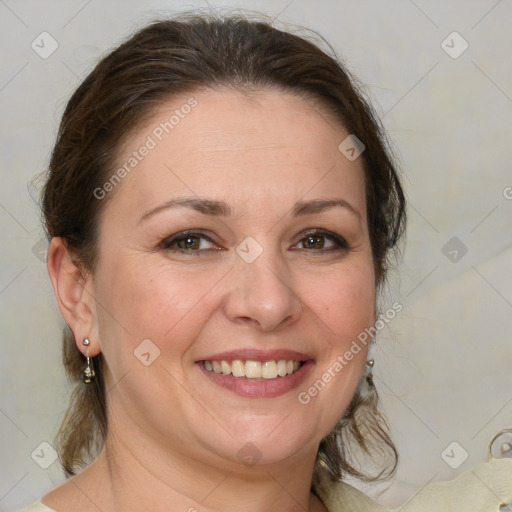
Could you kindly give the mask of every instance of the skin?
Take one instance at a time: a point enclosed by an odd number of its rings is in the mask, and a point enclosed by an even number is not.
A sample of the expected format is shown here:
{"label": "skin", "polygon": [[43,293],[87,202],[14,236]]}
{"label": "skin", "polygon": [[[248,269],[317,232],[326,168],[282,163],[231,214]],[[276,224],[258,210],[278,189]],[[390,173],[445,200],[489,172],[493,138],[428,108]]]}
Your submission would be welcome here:
{"label": "skin", "polygon": [[[58,510],[98,511],[170,510],[227,511],[314,511],[327,510],[309,491],[318,443],[339,420],[357,388],[367,356],[365,346],[307,406],[300,403],[296,395],[310,387],[349,347],[358,334],[375,323],[375,277],[367,224],[364,173],[360,159],[350,162],[337,149],[348,133],[318,105],[283,91],[261,90],[246,96],[233,90],[205,90],[192,94],[199,104],[110,193],[100,224],[97,265],[93,274],[81,271],[72,263],[63,239],[53,238],[48,254],[48,268],[62,314],[75,335],[78,348],[85,354],[82,340],[89,337],[92,356],[102,351],[107,362],[107,397],[109,428],[106,445],[94,464],[44,497],[43,503]],[[212,383],[199,369],[196,361],[208,355],[241,348],[286,348],[309,354],[315,363],[300,387],[275,398],[247,398]],[[186,208],[168,208],[140,221],[144,213],[172,199],[186,197],[223,200],[233,209],[230,216],[211,216]],[[143,144],[152,130],[190,97],[174,97],[127,141],[119,158],[120,165]],[[341,198],[355,210],[338,206],[299,217],[290,214],[297,201]],[[195,254],[179,252],[176,244],[163,248],[162,241],[187,229],[201,230],[213,241],[194,239]],[[253,263],[247,263],[234,250],[248,236],[254,238],[264,251]],[[147,338],[161,350],[158,358],[145,367],[133,352]],[[339,247],[331,238],[314,238],[309,244],[305,232],[319,228],[345,238],[349,248]],[[262,456],[251,466],[240,461],[236,453],[250,441]]]}

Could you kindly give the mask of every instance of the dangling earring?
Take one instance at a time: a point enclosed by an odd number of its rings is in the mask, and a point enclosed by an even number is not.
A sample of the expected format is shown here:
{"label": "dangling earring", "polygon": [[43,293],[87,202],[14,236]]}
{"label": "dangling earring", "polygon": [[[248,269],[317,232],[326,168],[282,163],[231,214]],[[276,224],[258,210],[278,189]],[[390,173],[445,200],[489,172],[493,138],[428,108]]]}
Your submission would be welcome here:
{"label": "dangling earring", "polygon": [[[89,384],[90,384],[95,375],[93,364],[89,352],[89,348],[87,348],[86,357],[86,363],[87,361],[86,367],[83,373],[83,377],[84,383]],[[90,345],[90,341],[87,338],[83,340],[83,345],[87,347]]]}
{"label": "dangling earring", "polygon": [[372,369],[374,365],[374,359],[372,358],[366,361],[366,370],[368,374],[366,377],[368,384],[373,385],[373,378]]}

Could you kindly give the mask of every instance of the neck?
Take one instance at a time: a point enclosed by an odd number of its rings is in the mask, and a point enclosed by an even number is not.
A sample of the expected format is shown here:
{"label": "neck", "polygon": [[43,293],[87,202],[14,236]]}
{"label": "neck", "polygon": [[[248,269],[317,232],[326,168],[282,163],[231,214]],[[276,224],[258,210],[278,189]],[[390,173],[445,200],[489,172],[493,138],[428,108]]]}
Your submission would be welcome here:
{"label": "neck", "polygon": [[311,482],[316,452],[275,464],[247,466],[229,462],[222,464],[196,460],[181,453],[164,454],[161,448],[144,443],[129,441],[118,435],[112,437],[109,433],[105,447],[98,458],[89,469],[96,473],[97,489],[101,489],[102,510],[106,512],[128,512],[141,510],[166,511],[170,509],[186,512],[249,512],[274,511],[285,512],[300,511],[309,512],[326,511],[320,501],[310,493]]}

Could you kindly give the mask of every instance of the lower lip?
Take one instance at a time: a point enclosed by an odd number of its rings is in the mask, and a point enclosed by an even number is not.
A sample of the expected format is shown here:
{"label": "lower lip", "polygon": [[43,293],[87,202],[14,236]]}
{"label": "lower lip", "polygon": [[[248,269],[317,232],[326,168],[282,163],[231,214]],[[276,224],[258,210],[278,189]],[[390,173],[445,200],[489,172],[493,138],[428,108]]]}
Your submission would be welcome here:
{"label": "lower lip", "polygon": [[314,361],[310,360],[305,362],[299,370],[291,374],[273,379],[250,380],[242,377],[235,377],[232,375],[226,375],[205,369],[202,363],[197,363],[199,367],[208,378],[216,384],[230,390],[236,394],[244,397],[253,398],[273,398],[284,394],[299,386],[314,365]]}

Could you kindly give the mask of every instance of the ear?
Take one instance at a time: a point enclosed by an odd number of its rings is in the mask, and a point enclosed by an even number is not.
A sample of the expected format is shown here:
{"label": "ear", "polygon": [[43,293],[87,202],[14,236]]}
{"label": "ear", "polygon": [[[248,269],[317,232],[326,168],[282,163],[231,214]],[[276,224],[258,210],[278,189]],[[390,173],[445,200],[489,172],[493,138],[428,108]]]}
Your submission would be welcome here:
{"label": "ear", "polygon": [[86,349],[82,343],[85,338],[89,338],[91,344],[87,347],[91,356],[97,355],[100,351],[97,326],[95,303],[92,291],[92,280],[89,273],[74,262],[66,240],[60,237],[54,237],[50,242],[47,259],[47,267],[57,300],[59,308],[67,324],[73,332],[78,349],[85,355]]}

